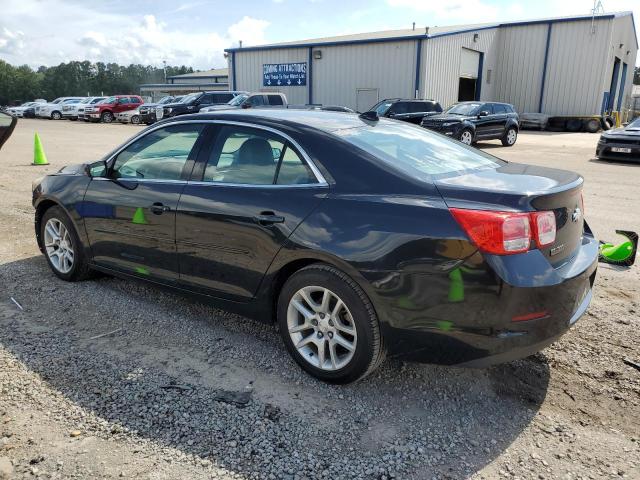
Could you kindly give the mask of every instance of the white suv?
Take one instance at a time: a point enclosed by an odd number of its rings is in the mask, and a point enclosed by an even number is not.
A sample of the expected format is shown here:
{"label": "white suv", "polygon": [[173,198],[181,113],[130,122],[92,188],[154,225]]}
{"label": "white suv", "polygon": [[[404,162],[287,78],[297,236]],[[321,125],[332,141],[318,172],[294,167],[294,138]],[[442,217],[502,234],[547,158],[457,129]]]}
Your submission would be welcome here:
{"label": "white suv", "polygon": [[62,118],[62,109],[64,105],[71,103],[76,103],[84,99],[86,97],[60,97],[49,103],[43,104],[36,106],[35,112],[36,118],[48,118],[58,120]]}
{"label": "white suv", "polygon": [[68,119],[74,121],[80,118],[84,118],[84,110],[87,105],[92,105],[101,101],[107,97],[88,97],[83,99],[78,102],[69,103],[62,105],[62,114],[63,118]]}

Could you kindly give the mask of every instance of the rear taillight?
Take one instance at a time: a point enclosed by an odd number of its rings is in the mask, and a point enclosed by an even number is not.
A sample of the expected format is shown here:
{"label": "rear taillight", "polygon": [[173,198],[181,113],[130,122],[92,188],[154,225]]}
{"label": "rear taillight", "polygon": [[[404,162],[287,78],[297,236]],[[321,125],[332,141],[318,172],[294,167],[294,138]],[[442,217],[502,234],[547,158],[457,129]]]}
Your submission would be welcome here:
{"label": "rear taillight", "polygon": [[534,235],[538,247],[543,247],[554,243],[556,235],[556,221],[554,212],[550,211],[545,211],[543,212],[535,212],[531,214],[533,220],[534,230]]}
{"label": "rear taillight", "polygon": [[469,236],[472,241],[482,252],[499,255],[505,255],[525,252],[530,249],[531,240],[534,239],[539,247],[545,246],[555,241],[556,230],[555,215],[551,212],[516,213],[452,208],[450,211],[456,220]]}

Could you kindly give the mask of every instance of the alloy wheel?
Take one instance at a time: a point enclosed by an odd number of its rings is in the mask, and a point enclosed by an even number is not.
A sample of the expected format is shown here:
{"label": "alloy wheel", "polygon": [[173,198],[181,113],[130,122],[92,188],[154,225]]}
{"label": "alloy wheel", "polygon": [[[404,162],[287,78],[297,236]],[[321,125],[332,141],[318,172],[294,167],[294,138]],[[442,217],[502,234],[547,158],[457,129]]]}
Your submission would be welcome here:
{"label": "alloy wheel", "polygon": [[114,119],[113,115],[109,112],[105,112],[102,116],[102,119],[104,123],[112,123],[113,119]]}
{"label": "alloy wheel", "polygon": [[470,131],[466,130],[464,131],[463,131],[461,135],[460,140],[463,144],[470,145],[472,144],[472,135]]}
{"label": "alloy wheel", "polygon": [[507,142],[510,146],[511,145],[515,144],[517,136],[517,133],[515,129],[510,129],[507,133]]}
{"label": "alloy wheel", "polygon": [[52,115],[52,119],[56,120],[60,120],[61,118],[61,114],[58,112],[53,112]]}
{"label": "alloy wheel", "polygon": [[357,340],[357,333],[354,320],[347,306],[338,295],[326,288],[317,286],[308,286],[299,290],[294,294],[289,302],[287,313],[287,325],[289,334],[294,346],[303,358],[311,365],[325,371],[334,371],[346,367],[352,359],[356,350]]}
{"label": "alloy wheel", "polygon": [[64,224],[58,218],[51,218],[46,223],[44,231],[44,243],[47,255],[51,263],[57,271],[64,274],[68,273],[73,268],[74,258],[74,252],[70,234]]}

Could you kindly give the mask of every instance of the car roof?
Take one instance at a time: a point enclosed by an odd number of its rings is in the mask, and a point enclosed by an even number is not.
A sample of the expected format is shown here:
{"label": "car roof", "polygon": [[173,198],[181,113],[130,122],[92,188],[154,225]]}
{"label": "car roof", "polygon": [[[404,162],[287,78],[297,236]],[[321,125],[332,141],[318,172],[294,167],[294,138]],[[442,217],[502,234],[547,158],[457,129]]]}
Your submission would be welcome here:
{"label": "car roof", "polygon": [[[314,110],[284,109],[257,109],[215,111],[172,117],[162,122],[172,123],[173,121],[190,120],[216,120],[239,121],[248,123],[263,124],[271,126],[275,123],[282,123],[291,126],[305,126],[328,132],[351,128],[361,127],[368,124],[355,113]],[[379,122],[396,124],[395,121],[380,118]]]}

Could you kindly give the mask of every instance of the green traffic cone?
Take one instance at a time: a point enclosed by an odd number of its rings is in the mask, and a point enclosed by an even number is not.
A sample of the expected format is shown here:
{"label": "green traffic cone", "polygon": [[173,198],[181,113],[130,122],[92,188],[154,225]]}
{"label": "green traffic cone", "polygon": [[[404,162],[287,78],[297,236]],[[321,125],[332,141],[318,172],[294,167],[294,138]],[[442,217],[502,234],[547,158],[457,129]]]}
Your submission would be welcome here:
{"label": "green traffic cone", "polygon": [[136,210],[132,219],[132,223],[135,224],[139,224],[143,225],[148,223],[145,217],[144,212],[142,207],[138,207]]}
{"label": "green traffic cone", "polygon": [[33,165],[48,165],[48,161],[45,154],[39,135],[35,132],[34,143],[34,156]]}
{"label": "green traffic cone", "polygon": [[449,273],[449,278],[450,282],[448,296],[448,301],[453,302],[460,302],[464,300],[464,285],[461,271],[458,267]]}

